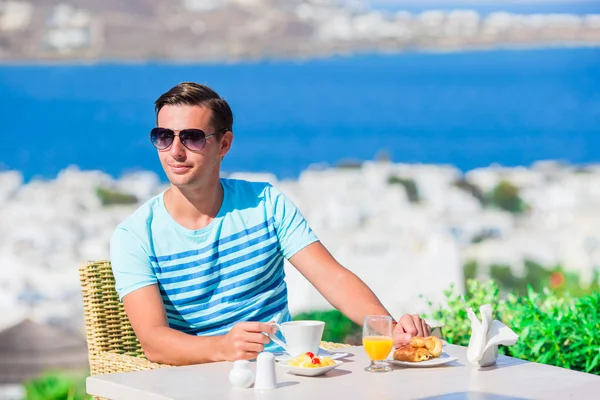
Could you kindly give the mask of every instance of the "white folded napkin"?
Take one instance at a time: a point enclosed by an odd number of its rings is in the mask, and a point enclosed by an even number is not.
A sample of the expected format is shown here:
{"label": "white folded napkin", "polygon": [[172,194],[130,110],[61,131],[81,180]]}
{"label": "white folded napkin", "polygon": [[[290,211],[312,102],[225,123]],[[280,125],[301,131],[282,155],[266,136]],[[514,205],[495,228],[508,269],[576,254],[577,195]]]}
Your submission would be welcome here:
{"label": "white folded napkin", "polygon": [[467,359],[474,365],[482,367],[493,365],[496,361],[498,354],[498,345],[502,345],[509,346],[515,344],[519,336],[508,327],[501,322],[497,320],[492,321],[492,307],[488,304],[480,306],[481,322],[477,317],[471,307],[467,309],[468,316],[471,321],[472,332],[467,351]]}

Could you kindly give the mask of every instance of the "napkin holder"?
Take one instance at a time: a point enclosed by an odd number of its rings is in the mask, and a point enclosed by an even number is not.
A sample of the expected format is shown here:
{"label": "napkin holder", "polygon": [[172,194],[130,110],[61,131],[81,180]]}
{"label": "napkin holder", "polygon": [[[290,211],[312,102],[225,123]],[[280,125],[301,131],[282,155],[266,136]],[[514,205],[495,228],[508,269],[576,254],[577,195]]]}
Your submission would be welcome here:
{"label": "napkin holder", "polygon": [[467,309],[468,316],[471,321],[472,332],[467,351],[467,357],[470,363],[476,366],[483,367],[487,367],[495,364],[498,356],[498,346],[501,345],[509,346],[515,344],[519,336],[500,321],[496,320],[492,320],[492,309],[491,305],[487,304],[480,307],[481,322],[477,317],[471,307]]}

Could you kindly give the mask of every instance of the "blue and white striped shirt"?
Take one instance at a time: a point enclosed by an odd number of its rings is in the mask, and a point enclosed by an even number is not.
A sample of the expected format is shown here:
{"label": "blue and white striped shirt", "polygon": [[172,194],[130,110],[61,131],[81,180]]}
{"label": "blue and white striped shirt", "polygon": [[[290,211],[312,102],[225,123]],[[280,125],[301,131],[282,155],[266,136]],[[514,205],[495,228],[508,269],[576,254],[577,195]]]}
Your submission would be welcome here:
{"label": "blue and white striped shirt", "polygon": [[224,195],[222,206],[216,217],[207,227],[197,230],[186,229],[174,221],[166,209],[163,200],[164,192],[148,201],[116,228],[111,240],[111,260],[117,290],[121,299],[129,293],[145,286],[157,284],[163,300],[169,324],[173,328],[194,335],[220,335],[228,332],[234,324],[244,321],[285,322],[291,319],[288,309],[286,285],[284,279],[284,257],[289,258],[306,246],[318,240],[299,211],[290,200],[268,183],[258,183],[229,179],[221,179]]}

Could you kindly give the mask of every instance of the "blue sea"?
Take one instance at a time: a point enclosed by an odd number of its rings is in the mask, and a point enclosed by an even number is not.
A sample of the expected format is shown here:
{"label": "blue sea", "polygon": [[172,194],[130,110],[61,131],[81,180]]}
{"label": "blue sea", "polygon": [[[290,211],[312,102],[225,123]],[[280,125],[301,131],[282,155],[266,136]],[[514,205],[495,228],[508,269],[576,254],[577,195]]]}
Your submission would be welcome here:
{"label": "blue sea", "polygon": [[[369,7],[377,10],[390,11],[407,11],[413,13],[419,13],[433,9],[446,11],[450,11],[459,9],[466,10],[474,10],[484,16],[488,15],[495,12],[507,12],[517,14],[530,14],[567,13],[580,15],[596,13],[600,13],[600,1],[596,0],[542,0],[532,1],[522,0],[518,1],[510,0],[454,0],[450,1],[446,0],[367,0],[366,2]],[[353,0],[344,0],[350,4]]]}
{"label": "blue sea", "polygon": [[508,166],[529,165],[538,160],[555,159],[578,164],[600,162],[600,48],[557,48],[538,50],[510,50],[439,54],[416,53],[338,57],[307,61],[271,61],[233,64],[181,65],[163,63],[143,64],[107,64],[60,66],[0,66],[0,112],[2,116],[0,158],[0,168],[21,170],[28,181],[33,177],[54,178],[59,171],[74,163],[84,170],[99,169],[117,177],[124,173],[141,169],[162,172],[148,134],[154,123],[153,102],[160,94],[181,81],[194,81],[209,84],[229,101],[235,114],[235,146],[222,167],[226,171],[270,171],[282,178],[294,177],[311,165],[323,163],[331,165],[347,160],[368,160],[385,150],[396,162],[453,164],[464,171],[497,163]]}

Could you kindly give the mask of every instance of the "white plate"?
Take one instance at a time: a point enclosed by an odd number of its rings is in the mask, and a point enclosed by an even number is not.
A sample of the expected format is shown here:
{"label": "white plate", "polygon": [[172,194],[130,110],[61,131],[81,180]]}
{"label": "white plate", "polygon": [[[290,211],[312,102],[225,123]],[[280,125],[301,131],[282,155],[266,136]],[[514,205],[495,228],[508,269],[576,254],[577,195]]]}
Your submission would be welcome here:
{"label": "white plate", "polygon": [[440,357],[420,362],[413,362],[394,360],[392,355],[388,358],[388,362],[395,365],[399,365],[405,367],[422,368],[439,366],[447,364],[452,362],[458,360],[458,357],[453,357],[444,352],[440,356]]}
{"label": "white plate", "polygon": [[[349,356],[349,353],[345,352],[331,352],[321,349],[320,349],[317,355],[319,357],[323,357],[328,356],[334,360],[336,360]],[[286,362],[295,357],[293,357],[286,353],[276,353],[275,356],[275,360],[281,362]]]}
{"label": "white plate", "polygon": [[287,370],[287,371],[297,375],[308,376],[317,376],[322,375],[336,368],[344,362],[340,361],[335,361],[334,360],[335,364],[329,366],[317,368],[306,368],[291,366],[281,362],[277,364],[282,368]]}

